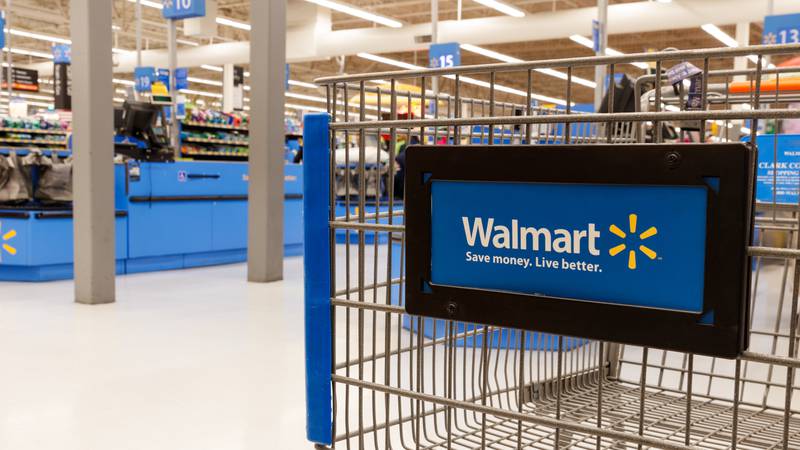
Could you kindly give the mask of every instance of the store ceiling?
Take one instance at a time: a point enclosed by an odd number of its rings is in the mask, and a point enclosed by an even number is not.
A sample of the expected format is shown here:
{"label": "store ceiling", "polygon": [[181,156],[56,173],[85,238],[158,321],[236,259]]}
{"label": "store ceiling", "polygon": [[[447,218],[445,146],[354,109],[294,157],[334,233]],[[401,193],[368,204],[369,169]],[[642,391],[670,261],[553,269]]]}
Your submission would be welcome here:
{"label": "store ceiling", "polygon": [[[13,0],[10,28],[65,38],[69,37],[69,0]],[[611,33],[608,45],[627,54],[671,47],[686,49],[723,46],[717,40],[698,28],[620,35]],[[525,60],[532,60],[591,55],[590,50],[567,39],[561,39],[531,42],[514,42],[510,35],[508,43],[484,46],[492,50]],[[426,23],[430,21],[430,0],[337,0],[409,24]],[[391,67],[352,56],[346,56],[343,65],[336,59],[291,64],[292,79],[309,82],[317,77],[338,74],[342,69],[347,73],[390,70]],[[114,47],[120,51],[135,51],[135,3],[129,0],[114,0]],[[166,47],[166,28],[160,10],[150,7],[142,7],[144,49],[162,49]],[[531,15],[556,10],[593,7],[597,0],[506,0],[505,2]],[[439,0],[440,20],[457,20],[458,4],[462,5],[461,15],[462,19],[502,15],[496,11],[471,0]],[[14,54],[14,64],[29,64],[47,60],[35,55],[49,53],[51,43],[44,40],[14,35],[11,42],[12,48],[32,51],[34,56]],[[180,47],[249,40],[249,32],[229,26],[217,26],[217,36],[212,39],[198,39],[181,36]],[[244,23],[248,21],[250,0],[219,0],[219,15]],[[562,80],[545,76],[536,76],[536,92],[551,96],[564,97],[565,84]],[[333,30],[373,27],[373,23],[334,11],[331,17]],[[427,51],[417,51],[381,55],[422,66],[426,65]],[[194,79],[221,82],[221,72],[199,68],[191,68],[190,74]],[[462,64],[498,62],[484,56],[462,51]],[[191,89],[216,94],[221,93],[221,87],[206,83],[193,82]],[[579,85],[573,91],[576,101],[591,101],[592,90]],[[503,84],[524,89],[525,81],[520,77],[505,78]],[[757,21],[751,25],[751,43],[760,41],[761,25]],[[592,69],[577,69],[574,75],[589,79],[593,78]],[[628,65],[619,68],[633,75],[641,75],[643,70]],[[305,94],[316,94],[310,89],[292,85],[292,91]],[[482,95],[473,88],[465,86],[463,96]],[[320,103],[294,98],[292,103],[320,106]],[[735,29],[732,25],[719,24],[723,30],[732,35]],[[211,104],[218,100],[213,96],[196,96]],[[610,0],[609,4],[630,3],[642,0]],[[130,75],[118,74],[119,79],[131,79]],[[40,77],[47,78],[50,74],[40,72]],[[718,67],[729,64],[712,63]]]}

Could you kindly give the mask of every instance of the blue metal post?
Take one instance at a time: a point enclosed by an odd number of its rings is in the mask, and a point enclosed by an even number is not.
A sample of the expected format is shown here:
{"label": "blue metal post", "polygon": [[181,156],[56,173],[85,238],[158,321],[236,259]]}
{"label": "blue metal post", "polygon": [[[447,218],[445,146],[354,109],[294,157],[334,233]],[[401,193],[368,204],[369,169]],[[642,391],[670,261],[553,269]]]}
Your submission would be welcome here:
{"label": "blue metal post", "polygon": [[304,226],[305,248],[304,260],[305,314],[306,374],[307,440],[319,444],[332,445],[332,395],[331,374],[332,368],[331,293],[330,263],[331,259],[329,217],[331,205],[329,204],[330,180],[329,114],[308,114],[304,120],[303,178],[304,188]]}

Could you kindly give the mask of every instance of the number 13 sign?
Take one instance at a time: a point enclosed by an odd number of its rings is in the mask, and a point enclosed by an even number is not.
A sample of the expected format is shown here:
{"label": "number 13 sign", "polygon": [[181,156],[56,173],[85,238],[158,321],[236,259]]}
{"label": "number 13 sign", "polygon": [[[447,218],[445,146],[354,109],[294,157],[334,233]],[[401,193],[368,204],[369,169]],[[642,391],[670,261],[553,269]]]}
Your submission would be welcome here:
{"label": "number 13 sign", "polygon": [[791,14],[787,15],[774,15],[765,17],[763,35],[763,44],[785,44],[800,43],[800,14]]}
{"label": "number 13 sign", "polygon": [[175,20],[191,18],[202,17],[206,15],[206,9],[205,0],[162,0],[163,8],[162,12],[164,18]]}

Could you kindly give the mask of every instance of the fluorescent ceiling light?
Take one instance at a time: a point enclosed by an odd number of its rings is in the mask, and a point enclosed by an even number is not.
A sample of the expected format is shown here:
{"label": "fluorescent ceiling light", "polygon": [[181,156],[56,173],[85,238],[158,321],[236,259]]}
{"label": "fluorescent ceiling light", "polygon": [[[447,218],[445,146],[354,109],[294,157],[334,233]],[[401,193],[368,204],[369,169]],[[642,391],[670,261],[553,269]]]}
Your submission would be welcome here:
{"label": "fluorescent ceiling light", "polygon": [[524,11],[511,6],[500,1],[494,0],[474,0],[475,2],[496,10],[510,16],[517,17],[523,17],[526,15]]}
{"label": "fluorescent ceiling light", "polygon": [[[291,92],[286,92],[284,96],[291,98],[308,101],[327,104],[328,100],[323,97],[313,96],[304,94],[300,94]],[[375,105],[365,104],[365,109],[377,111],[379,108]],[[353,108],[358,108],[358,102],[349,102],[347,106]],[[341,100],[337,100],[336,103],[338,105],[344,106],[345,102]],[[244,99],[248,101],[250,99]]]}
{"label": "fluorescent ceiling light", "polygon": [[[594,49],[594,41],[581,35],[576,34],[569,37],[574,42],[591,49]],[[610,56],[622,56],[625,54],[621,52],[612,48],[606,47],[606,54]],[[646,63],[642,62],[632,62],[630,64],[635,66],[644,70],[648,70],[650,66]]]}
{"label": "fluorescent ceiling light", "polygon": [[[40,52],[32,50],[21,49],[15,48],[11,48],[10,52],[13,54],[19,54],[21,55],[37,57],[49,59],[53,59],[53,55],[50,53]],[[3,49],[4,52],[9,52],[9,48],[5,47]]]}
{"label": "fluorescent ceiling light", "polygon": [[[410,70],[425,70],[426,68],[380,56],[367,53],[360,53],[356,56],[369,60]],[[548,103],[553,103],[561,105],[567,105],[564,100],[539,94],[532,93],[531,98]],[[495,90],[525,97],[527,97],[527,92],[498,84],[494,85]],[[491,88],[491,84],[487,82],[464,76],[460,76],[459,81],[481,87]],[[455,75],[444,75],[443,78],[455,79]]]}
{"label": "fluorescent ceiling light", "polygon": [[[459,48],[491,58],[508,63],[520,63],[525,61],[520,59],[484,48],[469,44],[461,44]],[[568,75],[562,72],[548,68],[533,69],[538,72],[564,80],[568,80]],[[573,82],[593,89],[596,88],[596,82],[579,77],[573,76],[571,81]]]}
{"label": "fluorescent ceiling light", "polygon": [[[157,9],[163,9],[163,5],[161,2],[148,0],[140,0],[141,4],[144,6],[146,6]],[[136,0],[127,0],[132,3],[136,3],[138,1]]]}
{"label": "fluorescent ceiling light", "polygon": [[319,87],[318,86],[312,83],[310,83],[291,79],[287,82],[291,85],[308,88],[309,89],[316,89]]}
{"label": "fluorescent ceiling light", "polygon": [[135,82],[130,80],[121,79],[117,79],[116,78],[112,79],[113,83],[119,84],[127,86],[135,86]]}
{"label": "fluorescent ceiling light", "polygon": [[703,30],[724,44],[729,47],[738,47],[739,43],[732,37],[723,31],[715,25],[709,23],[701,26]]}
{"label": "fluorescent ceiling light", "polygon": [[300,105],[296,104],[286,103],[284,107],[289,108],[300,110],[302,110],[320,112],[327,112],[327,110],[322,108],[312,106]]}
{"label": "fluorescent ceiling light", "polygon": [[[715,38],[724,44],[729,47],[739,47],[738,41],[723,31],[715,25],[709,23],[701,26],[702,29]],[[748,55],[747,58],[755,64],[758,64],[758,57],[755,55]],[[773,63],[768,64],[768,68],[772,69],[776,67]]]}
{"label": "fluorescent ceiling light", "polygon": [[202,68],[211,71],[219,72],[223,72],[224,70],[224,68],[219,66],[216,66],[204,64],[200,66]]}
{"label": "fluorescent ceiling light", "polygon": [[114,97],[113,100],[114,102],[118,102],[123,103],[127,100],[126,99],[118,97]]}
{"label": "fluorescent ceiling light", "polygon": [[179,91],[182,93],[192,95],[203,96],[215,98],[223,98],[223,95],[218,93],[214,93],[206,91],[202,91],[189,89],[184,89]]}
{"label": "fluorescent ceiling light", "polygon": [[4,31],[16,36],[26,37],[28,38],[51,42],[65,44],[72,44],[70,39],[52,36],[38,33],[15,29],[10,29],[6,28]]}
{"label": "fluorescent ceiling light", "polygon": [[[12,97],[17,97],[36,100],[43,100],[52,102],[53,98],[52,96],[38,95],[34,94],[20,93],[12,93]],[[9,92],[3,90],[0,95],[7,97]]]}
{"label": "fluorescent ceiling light", "polygon": [[119,54],[130,54],[135,53],[135,51],[117,48],[112,48],[112,53]]}
{"label": "fluorescent ceiling light", "polygon": [[187,81],[200,84],[204,84],[213,86],[217,86],[219,87],[223,86],[223,82],[212,80],[194,77],[187,77]]}
{"label": "fluorescent ceiling light", "polygon": [[176,42],[182,44],[192,46],[200,46],[200,44],[196,42],[188,40],[182,39],[176,39]]}
{"label": "fluorescent ceiling light", "polygon": [[376,62],[394,66],[410,70],[414,70],[425,69],[424,67],[418,66],[400,61],[368,53],[361,52],[357,54],[358,57]]}
{"label": "fluorescent ceiling light", "polygon": [[[218,24],[249,31],[252,28],[249,24],[231,19],[222,17],[216,17],[216,23]],[[161,10],[163,8],[163,4],[160,2],[149,0],[141,0],[141,5]],[[132,3],[136,3],[138,0],[127,0]]]}
{"label": "fluorescent ceiling light", "polygon": [[396,20],[369,12],[365,10],[349,5],[328,0],[306,0],[307,2],[316,4],[326,8],[340,12],[366,20],[394,28],[400,28],[404,25]]}
{"label": "fluorescent ceiling light", "polygon": [[216,23],[222,25],[228,26],[239,29],[249,31],[251,30],[251,26],[246,23],[223,17],[216,17]]}

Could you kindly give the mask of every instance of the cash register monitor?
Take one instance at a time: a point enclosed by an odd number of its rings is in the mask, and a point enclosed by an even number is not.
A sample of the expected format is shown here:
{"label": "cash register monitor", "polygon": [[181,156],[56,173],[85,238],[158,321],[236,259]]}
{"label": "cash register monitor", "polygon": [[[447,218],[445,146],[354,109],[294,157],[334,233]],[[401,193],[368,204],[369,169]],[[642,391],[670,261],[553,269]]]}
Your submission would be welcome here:
{"label": "cash register monitor", "polygon": [[[144,102],[126,101],[123,105],[119,128],[115,126],[118,135],[127,136],[146,142],[146,150],[124,148],[120,146],[116,149],[117,153],[125,154],[139,160],[162,161],[172,160],[174,157],[169,145],[168,137],[162,133],[157,132],[156,125],[158,118],[163,114],[162,106]],[[115,110],[115,123],[118,115]]]}
{"label": "cash register monitor", "polygon": [[143,139],[149,140],[155,136],[154,128],[157,120],[162,110],[160,106],[142,102],[126,102],[123,107],[123,133],[126,135]]}

